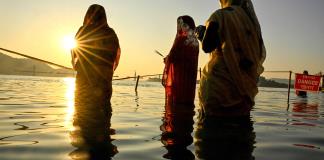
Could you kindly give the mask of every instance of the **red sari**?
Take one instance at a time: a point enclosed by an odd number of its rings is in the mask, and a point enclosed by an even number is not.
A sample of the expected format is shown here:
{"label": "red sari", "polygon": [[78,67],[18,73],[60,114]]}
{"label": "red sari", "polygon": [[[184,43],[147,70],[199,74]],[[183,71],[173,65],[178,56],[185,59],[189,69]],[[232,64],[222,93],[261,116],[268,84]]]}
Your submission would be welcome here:
{"label": "red sari", "polygon": [[187,16],[183,16],[178,18],[178,30],[177,35],[172,48],[169,54],[165,60],[165,65],[162,82],[165,88],[166,96],[166,100],[168,104],[194,104],[197,74],[198,59],[199,49],[199,45],[197,40],[193,33],[193,30],[195,27],[194,23],[191,17]]}

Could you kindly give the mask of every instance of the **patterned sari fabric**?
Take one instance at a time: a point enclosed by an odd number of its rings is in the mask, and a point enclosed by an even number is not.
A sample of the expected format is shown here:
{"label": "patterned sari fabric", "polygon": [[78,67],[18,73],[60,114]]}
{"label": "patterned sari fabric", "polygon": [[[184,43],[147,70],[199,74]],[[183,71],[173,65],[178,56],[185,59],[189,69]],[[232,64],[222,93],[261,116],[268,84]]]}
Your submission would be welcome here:
{"label": "patterned sari fabric", "polygon": [[200,84],[199,96],[201,109],[203,115],[248,115],[254,103],[254,98],[258,92],[257,83],[258,76],[263,72],[262,64],[265,58],[265,50],[262,39],[260,26],[254,13],[253,6],[250,0],[245,0],[239,1],[239,5],[231,5],[233,1],[225,1],[221,4],[223,8],[218,10],[211,15],[206,24],[206,28],[212,22],[217,22],[219,25],[217,32],[220,40],[220,46],[211,52],[209,61],[204,67]]}
{"label": "patterned sari fabric", "polygon": [[167,103],[178,104],[193,104],[195,95],[196,82],[197,74],[198,58],[199,50],[199,45],[198,41],[194,35],[194,31],[195,26],[194,22],[192,18],[188,16],[182,16],[178,18],[178,29],[175,41],[171,50],[168,56],[166,57],[162,83],[165,87],[166,97]]}

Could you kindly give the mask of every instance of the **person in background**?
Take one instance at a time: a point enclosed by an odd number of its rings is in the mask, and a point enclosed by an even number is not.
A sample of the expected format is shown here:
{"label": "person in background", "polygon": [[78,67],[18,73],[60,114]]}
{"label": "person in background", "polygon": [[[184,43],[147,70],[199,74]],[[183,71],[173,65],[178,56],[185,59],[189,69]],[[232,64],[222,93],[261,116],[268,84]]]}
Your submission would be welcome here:
{"label": "person in background", "polygon": [[258,92],[257,81],[264,69],[262,65],[265,59],[266,54],[259,22],[254,10],[251,0],[220,0],[221,9],[214,12],[207,21],[205,26],[198,26],[195,33],[202,44],[202,48],[205,52],[210,54],[209,62],[205,65],[200,82],[199,97],[201,107],[200,112],[202,117],[215,116],[249,116],[251,110],[254,105],[254,98]]}
{"label": "person in background", "polygon": [[170,52],[164,60],[165,66],[162,80],[162,84],[165,88],[166,98],[166,103],[177,104],[185,104],[193,107],[194,102],[196,85],[197,73],[198,60],[199,48],[199,43],[197,39],[194,34],[195,24],[193,18],[189,16],[185,15],[178,17],[177,22],[177,34]]}
{"label": "person in background", "polygon": [[[306,98],[307,96],[307,92],[305,91],[296,90],[296,95],[299,97]],[[308,71],[306,70],[304,70],[303,73],[304,75],[308,75]]]}
{"label": "person in background", "polygon": [[[102,6],[95,4],[89,7],[85,16],[83,24],[78,31],[75,37],[78,43],[78,47],[71,51],[73,68],[77,71],[76,77],[75,106],[74,119],[73,124],[75,128],[80,129],[80,135],[76,136],[85,138],[81,142],[87,143],[80,145],[89,150],[96,150],[97,147],[88,147],[91,146],[98,146],[100,144],[111,144],[106,142],[110,141],[109,131],[110,125],[110,118],[112,114],[112,109],[110,101],[112,94],[112,80],[113,74],[118,65],[120,54],[120,50],[119,41],[117,36],[113,29],[108,26],[105,10]],[[85,132],[90,129],[94,133]],[[92,129],[96,127],[99,129]]]}

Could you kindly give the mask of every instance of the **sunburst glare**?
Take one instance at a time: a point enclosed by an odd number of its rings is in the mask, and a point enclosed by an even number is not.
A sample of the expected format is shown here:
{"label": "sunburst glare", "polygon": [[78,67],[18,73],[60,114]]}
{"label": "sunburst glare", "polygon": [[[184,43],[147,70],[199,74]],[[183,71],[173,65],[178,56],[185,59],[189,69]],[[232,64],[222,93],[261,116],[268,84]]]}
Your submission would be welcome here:
{"label": "sunburst glare", "polygon": [[76,47],[77,47],[77,43],[75,39],[73,34],[68,35],[64,36],[62,40],[62,44],[63,48],[70,51],[72,49]]}

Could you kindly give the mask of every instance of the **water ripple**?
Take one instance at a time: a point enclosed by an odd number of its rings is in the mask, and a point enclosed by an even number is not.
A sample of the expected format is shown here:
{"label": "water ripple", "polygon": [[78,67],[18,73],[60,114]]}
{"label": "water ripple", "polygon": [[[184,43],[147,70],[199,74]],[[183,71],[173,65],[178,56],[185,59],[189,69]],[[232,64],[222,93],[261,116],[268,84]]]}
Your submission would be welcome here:
{"label": "water ripple", "polygon": [[[73,79],[11,76],[0,76],[0,151],[1,159],[71,159],[73,155],[79,155],[72,143],[70,133],[76,129],[72,126],[74,109],[73,90]],[[287,89],[260,88],[256,100],[256,104],[252,112],[253,134],[255,134],[253,156],[257,159],[275,159],[282,160],[289,159],[300,160],[305,159],[322,160],[324,153],[324,94],[309,94],[308,99],[301,99],[295,96],[292,89],[291,94],[290,105],[287,104]],[[135,81],[113,81],[114,92],[111,101],[113,111],[111,123],[115,133],[111,135],[113,145],[115,145],[118,152],[112,159],[164,159],[169,148],[163,147],[162,135],[164,130],[160,128],[164,123],[164,91],[160,83],[148,82],[141,80],[138,87],[138,93],[134,92]],[[186,146],[190,153],[199,154],[201,148],[193,144]],[[199,130],[197,122],[197,114],[194,118],[194,129],[192,136]],[[227,134],[220,134],[228,130],[225,128],[216,130],[220,137]],[[219,143],[208,146],[212,148],[219,147]],[[195,111],[197,112],[200,105],[196,105]],[[198,104],[197,95],[194,103]],[[230,146],[227,141],[225,146]],[[240,137],[230,137],[234,139]],[[230,154],[235,154],[238,150]]]}

